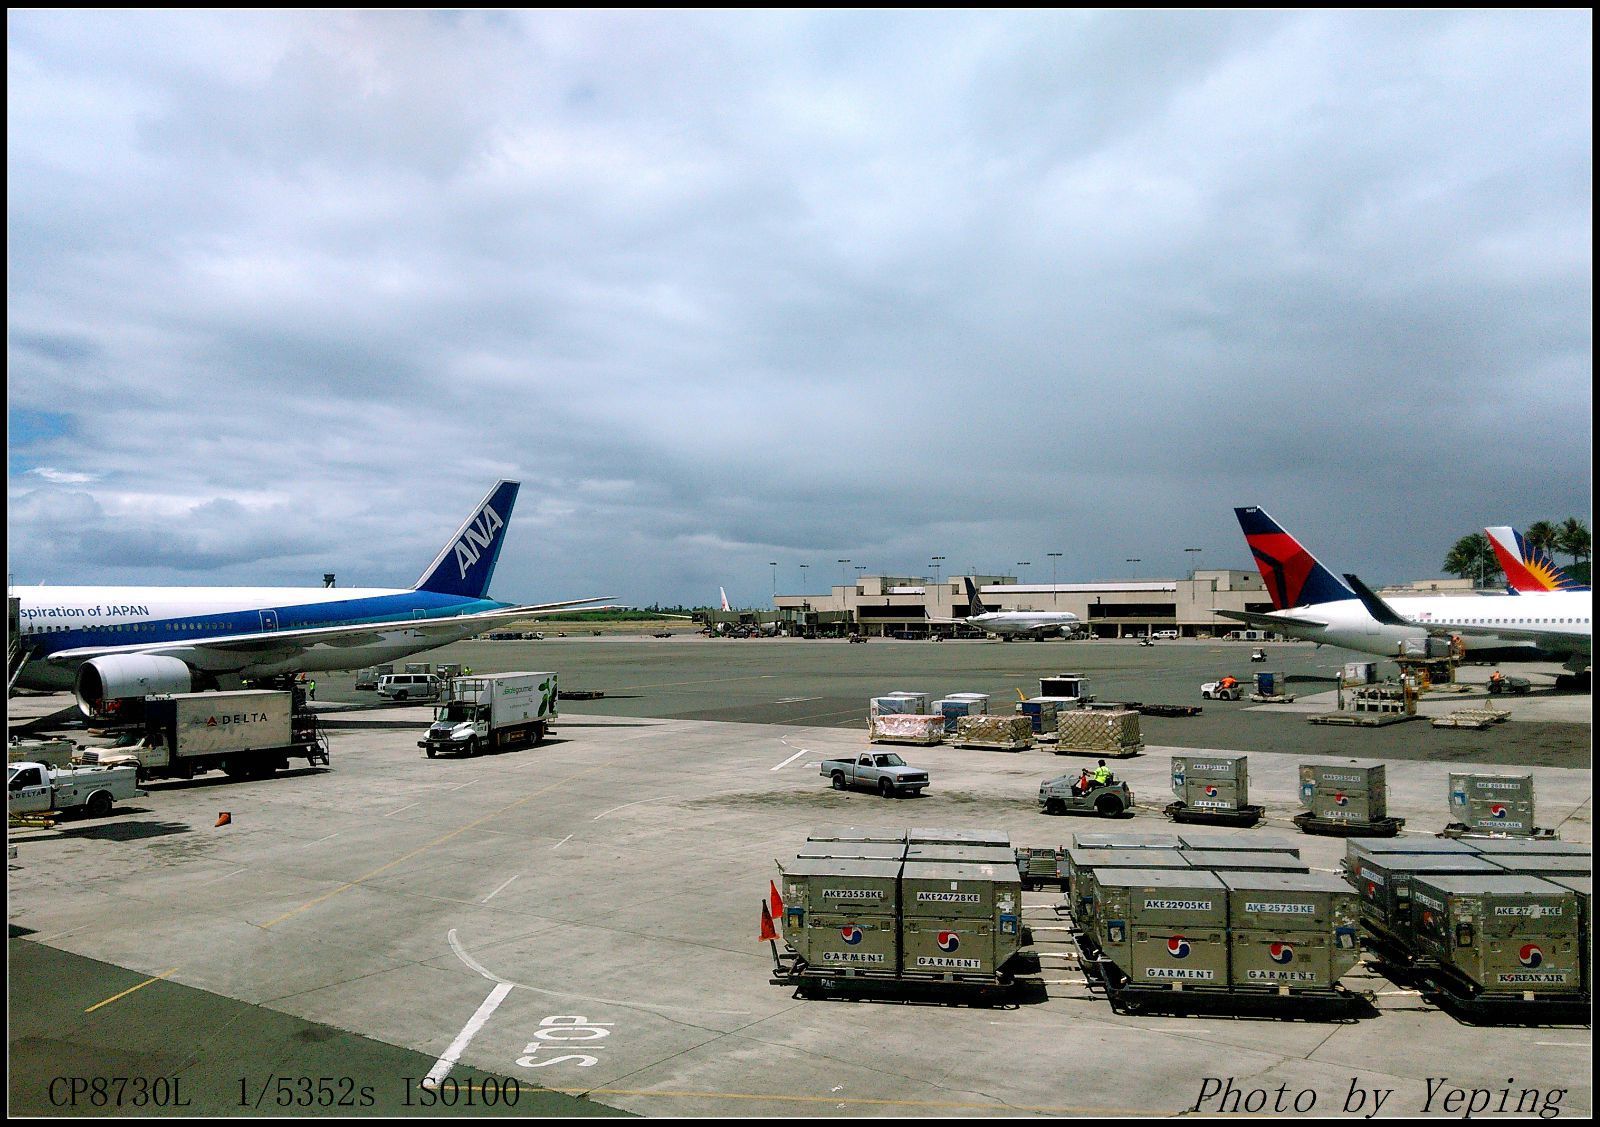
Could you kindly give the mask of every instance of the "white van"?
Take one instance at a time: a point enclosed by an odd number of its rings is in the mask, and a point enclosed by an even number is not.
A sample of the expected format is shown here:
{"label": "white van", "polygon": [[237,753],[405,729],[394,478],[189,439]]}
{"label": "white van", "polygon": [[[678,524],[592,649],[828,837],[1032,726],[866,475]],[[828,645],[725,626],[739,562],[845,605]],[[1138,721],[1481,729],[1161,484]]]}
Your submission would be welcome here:
{"label": "white van", "polygon": [[386,674],[379,679],[377,691],[380,697],[401,701],[411,700],[426,701],[436,701],[442,694],[445,682],[434,674],[408,674]]}

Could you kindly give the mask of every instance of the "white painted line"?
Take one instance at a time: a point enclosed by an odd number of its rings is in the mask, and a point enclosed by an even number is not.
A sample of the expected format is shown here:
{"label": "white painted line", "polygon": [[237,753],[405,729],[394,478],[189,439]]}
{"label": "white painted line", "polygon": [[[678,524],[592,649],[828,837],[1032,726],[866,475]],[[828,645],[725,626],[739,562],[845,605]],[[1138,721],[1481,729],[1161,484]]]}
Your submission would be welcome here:
{"label": "white painted line", "polygon": [[804,697],[802,698],[781,698],[773,703],[779,704],[798,703],[825,699],[821,697]]}
{"label": "white painted line", "polygon": [[1584,1049],[1590,1048],[1590,1044],[1584,1043],[1541,1042],[1535,1042],[1535,1046],[1556,1047],[1562,1047]]}
{"label": "white painted line", "polygon": [[598,820],[616,811],[644,803],[655,801],[654,797],[641,800],[638,800],[612,808],[597,815],[591,820]]}
{"label": "white painted line", "polygon": [[383,816],[388,817],[410,809],[420,805],[420,801],[419,801],[400,808]]}
{"label": "white painted line", "polygon": [[325,837],[309,843],[301,847],[303,848],[309,847],[313,845],[319,844],[339,835],[339,831],[336,832]]}
{"label": "white painted line", "polygon": [[228,873],[213,877],[197,883],[194,887],[198,887],[236,875],[243,872],[248,871],[244,868],[239,868]]}
{"label": "white painted line", "polygon": [[477,780],[470,780],[451,788],[452,792],[474,784]]}
{"label": "white painted line", "polygon": [[805,755],[809,754],[809,749],[801,749],[784,761],[769,769],[770,771],[775,772],[779,770]]}
{"label": "white painted line", "polygon": [[559,842],[552,846],[552,850],[557,849],[568,841],[575,835],[569,834]]}
{"label": "white painted line", "polygon": [[514,987],[508,983],[501,983],[496,985],[441,1057],[437,1061],[422,1082],[424,1087],[433,1088],[447,1076],[472,1039]]}
{"label": "white painted line", "polygon": [[520,874],[515,874],[504,882],[482,900],[481,903],[486,903],[506,887],[520,876]]}

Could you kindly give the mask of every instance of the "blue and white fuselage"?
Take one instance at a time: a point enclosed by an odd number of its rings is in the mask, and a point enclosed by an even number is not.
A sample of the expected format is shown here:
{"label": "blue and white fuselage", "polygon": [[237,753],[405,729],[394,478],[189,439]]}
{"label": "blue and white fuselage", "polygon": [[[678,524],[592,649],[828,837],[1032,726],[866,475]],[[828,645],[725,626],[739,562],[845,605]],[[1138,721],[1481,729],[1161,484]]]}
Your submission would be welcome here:
{"label": "blue and white fuselage", "polygon": [[518,489],[518,483],[502,481],[491,491],[412,588],[62,587],[13,587],[11,595],[19,599],[19,639],[27,657],[14,684],[44,690],[75,688],[86,712],[104,698],[186,690],[222,675],[258,677],[353,668],[389,661],[470,637],[498,623],[603,600],[595,598],[523,607],[485,598]]}

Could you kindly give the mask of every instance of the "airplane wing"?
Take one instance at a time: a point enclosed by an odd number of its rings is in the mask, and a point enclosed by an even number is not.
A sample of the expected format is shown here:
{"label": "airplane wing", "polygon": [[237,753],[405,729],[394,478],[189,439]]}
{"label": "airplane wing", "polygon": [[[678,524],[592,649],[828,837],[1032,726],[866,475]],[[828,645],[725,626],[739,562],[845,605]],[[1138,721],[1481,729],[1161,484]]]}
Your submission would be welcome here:
{"label": "airplane wing", "polygon": [[508,624],[525,618],[574,609],[598,610],[614,608],[593,606],[609,596],[555,603],[535,604],[443,618],[406,620],[354,625],[277,630],[210,638],[197,641],[179,640],[166,642],[78,648],[54,652],[45,659],[52,663],[67,663],[118,654],[144,654],[174,657],[211,672],[228,672],[247,663],[243,659],[266,653],[290,658],[317,648],[344,649],[368,644],[385,639],[413,638],[431,648],[468,638],[491,626]]}
{"label": "airplane wing", "polygon": [[1219,617],[1241,622],[1254,627],[1273,629],[1285,626],[1297,626],[1310,629],[1325,628],[1329,625],[1327,620],[1315,618],[1305,614],[1297,614],[1286,611],[1270,613],[1216,609],[1214,613]]}

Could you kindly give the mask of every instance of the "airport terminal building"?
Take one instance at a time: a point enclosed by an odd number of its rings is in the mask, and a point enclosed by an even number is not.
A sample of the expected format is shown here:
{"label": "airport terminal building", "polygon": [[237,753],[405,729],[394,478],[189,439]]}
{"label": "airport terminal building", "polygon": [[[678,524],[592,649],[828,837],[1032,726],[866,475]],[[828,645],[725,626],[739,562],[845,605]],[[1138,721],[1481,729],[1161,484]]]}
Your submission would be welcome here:
{"label": "airport terminal building", "polygon": [[[935,583],[924,578],[862,575],[854,585],[834,585],[828,594],[776,595],[775,612],[743,613],[745,621],[775,622],[790,635],[839,635],[853,633],[882,637],[971,637],[980,633],[953,620],[975,613],[969,606],[964,579],[971,578],[987,610],[1070,611],[1078,616],[1081,630],[1105,639],[1176,630],[1181,637],[1219,637],[1244,628],[1243,624],[1217,616],[1216,610],[1272,611],[1269,597],[1259,573],[1228,569],[1197,570],[1188,578],[1049,584],[1019,583],[1015,577],[990,575],[957,576]],[[741,612],[713,612],[709,620],[741,620]]]}

